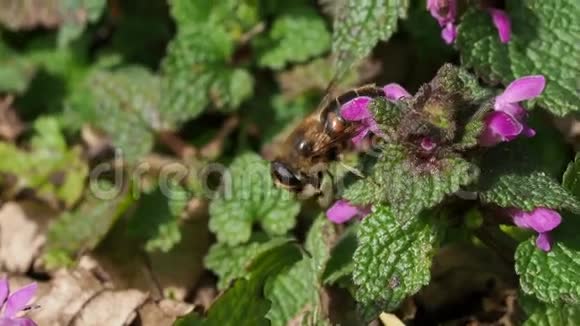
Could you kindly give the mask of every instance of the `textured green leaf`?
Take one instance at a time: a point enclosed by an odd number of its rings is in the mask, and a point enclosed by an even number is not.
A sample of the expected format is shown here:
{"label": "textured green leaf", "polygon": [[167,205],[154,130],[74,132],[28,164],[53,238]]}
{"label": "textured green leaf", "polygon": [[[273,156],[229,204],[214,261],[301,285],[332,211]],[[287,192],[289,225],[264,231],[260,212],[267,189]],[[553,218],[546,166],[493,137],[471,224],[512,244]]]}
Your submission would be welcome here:
{"label": "textured green leaf", "polygon": [[564,188],[557,183],[554,179],[542,172],[537,172],[527,175],[516,172],[499,176],[493,183],[491,187],[481,193],[482,200],[486,202],[495,204],[502,207],[515,207],[530,211],[537,207],[545,207],[557,209],[565,209],[573,211],[580,211],[580,202]]}
{"label": "textured green leaf", "polygon": [[[113,200],[104,200],[89,194],[78,208],[71,212],[68,211],[63,214],[56,223],[52,224],[47,235],[47,242],[45,250],[44,260],[49,268],[55,268],[70,264],[73,262],[77,254],[95,248],[108,232],[120,215],[124,213],[131,201],[126,193],[122,193]],[[106,183],[102,183],[98,189],[111,189],[112,184]]]}
{"label": "textured green leaf", "polygon": [[256,4],[248,1],[236,2],[232,1],[206,2],[179,0],[172,2],[172,14],[178,25],[178,34],[168,47],[168,52],[163,61],[162,104],[162,120],[170,127],[196,117],[211,103],[217,108],[228,111],[236,108],[253,93],[253,78],[245,69],[232,67],[231,61],[236,42],[244,30],[248,29],[257,19]]}
{"label": "textured green leaf", "polygon": [[112,138],[114,143],[122,152],[123,158],[132,163],[149,152],[152,148],[154,139],[153,130],[160,128],[161,124],[159,109],[160,97],[160,82],[158,77],[141,67],[127,67],[113,72],[102,70],[97,70],[88,75],[84,83],[83,90],[75,93],[69,104],[71,113],[79,115],[82,120],[95,125],[108,133]]}
{"label": "textured green leaf", "polygon": [[288,241],[286,238],[278,238],[270,239],[264,234],[254,234],[251,238],[249,242],[243,245],[230,246],[224,243],[217,243],[212,246],[205,258],[204,262],[206,267],[218,275],[219,279],[217,285],[219,289],[225,289],[236,279],[243,277],[248,273],[247,267],[259,256],[263,253]]}
{"label": "textured green leaf", "polygon": [[286,12],[276,18],[267,36],[256,39],[254,44],[258,51],[258,64],[262,66],[277,69],[283,68],[286,64],[291,63],[302,62],[326,52],[330,46],[331,37],[329,32],[322,17],[318,15],[314,9],[306,7],[298,7]]}
{"label": "textured green leaf", "polygon": [[516,252],[516,272],[520,277],[520,282],[522,290],[527,293],[535,295],[541,301],[559,305],[580,305],[580,242],[577,238],[569,237],[565,239],[557,238],[550,252],[546,253],[536,248],[534,241],[531,239],[519,245]]}
{"label": "textured green leaf", "polygon": [[458,157],[450,157],[439,160],[438,167],[427,171],[415,171],[413,163],[408,160],[406,152],[401,145],[386,145],[373,169],[372,174],[367,177],[356,182],[345,191],[344,197],[355,204],[388,203],[394,215],[398,218],[405,220],[415,217],[422,209],[432,207],[442,201],[444,197],[457,191],[462,185],[466,185],[473,181],[478,175],[478,170],[476,166]]}
{"label": "textured green leaf", "polygon": [[512,29],[511,39],[508,44],[501,44],[488,12],[474,8],[464,15],[460,27],[457,41],[464,64],[473,67],[486,79],[506,84],[523,75],[542,74],[548,79],[546,89],[538,101],[541,105],[555,114],[562,115],[579,109],[577,104],[580,100],[577,81],[577,73],[580,69],[580,61],[576,55],[580,50],[580,43],[577,38],[580,15],[580,5],[574,0],[554,1],[521,0],[507,2],[507,12],[510,17]]}
{"label": "textured green leaf", "polygon": [[567,169],[563,177],[563,186],[567,189],[578,198],[580,198],[580,154],[576,154],[575,160],[569,164]]}
{"label": "textured green leaf", "polygon": [[253,153],[247,153],[236,158],[225,175],[222,192],[219,197],[213,200],[210,205],[210,219],[209,224],[210,230],[216,234],[219,242],[225,242],[231,245],[247,242],[250,238],[253,223],[259,223],[266,233],[272,236],[283,235],[295,225],[300,206],[298,202],[294,200],[288,192],[275,187],[271,178],[268,163]]}
{"label": "textured green leaf", "polygon": [[270,304],[263,296],[263,288],[268,279],[275,276],[281,271],[296,263],[301,257],[300,252],[296,246],[286,243],[277,246],[261,254],[252,264],[246,277],[235,282],[234,286],[217,299],[210,309],[205,320],[193,317],[187,317],[177,321],[176,325],[184,326],[195,325],[213,325],[217,326],[234,324],[251,326],[260,325],[269,325],[269,321],[264,317],[268,311]]}
{"label": "textured green leaf", "polygon": [[333,225],[322,215],[313,224],[306,239],[305,248],[309,254],[289,269],[270,279],[265,288],[265,296],[273,303],[266,317],[271,321],[271,325],[286,325],[293,320],[313,319],[310,324],[321,319],[319,292],[321,288],[320,276],[330,254],[329,242],[334,236]]}
{"label": "textured green leaf", "polygon": [[167,252],[173,248],[181,239],[181,234],[179,228],[179,218],[188,200],[188,196],[184,189],[178,186],[171,186],[162,190],[158,188],[151,192],[142,194],[134,213],[132,215],[128,225],[129,235],[134,238],[143,241],[145,249],[150,252],[158,251]]}
{"label": "textured green leaf", "polygon": [[[205,109],[210,102],[219,108],[228,109],[236,108],[241,102],[249,97],[253,91],[253,78],[245,69],[228,67],[227,62],[232,54],[234,44],[230,37],[224,29],[219,27],[202,27],[185,31],[175,39],[171,43],[163,63],[163,90],[162,94],[163,120],[170,124],[180,123],[197,116]],[[211,34],[211,39],[204,36]]]}
{"label": "textured green leaf", "polygon": [[408,8],[408,1],[404,0],[350,0],[344,2],[344,7],[337,9],[337,15],[334,22],[334,29],[332,43],[332,52],[336,55],[336,60],[335,64],[338,75],[342,75],[357,61],[369,54],[372,49],[380,40],[387,41],[396,30],[398,19],[406,17],[406,12]]}
{"label": "textured green leaf", "polygon": [[22,93],[26,90],[29,84],[36,72],[37,68],[34,62],[13,51],[0,42],[0,92]]}
{"label": "textured green leaf", "polygon": [[437,227],[431,224],[430,216],[423,214],[403,227],[388,207],[381,205],[373,205],[373,212],[362,221],[358,231],[359,245],[354,255],[355,268],[353,274],[354,283],[357,287],[356,294],[356,299],[364,305],[374,305],[381,309],[390,310],[395,310],[406,296],[414,294],[429,282],[431,261],[434,248],[438,240],[438,232]]}
{"label": "textured green leaf", "polygon": [[[519,245],[516,252],[516,271],[520,277],[521,288],[525,293],[532,294],[541,301],[556,305],[560,307],[573,305],[580,306],[580,243],[577,232],[580,226],[580,220],[577,215],[563,214],[563,222],[557,229],[551,232],[551,237],[554,243],[550,252],[546,253],[536,248],[533,239],[524,242]],[[577,193],[577,159],[570,164],[563,181],[564,186],[562,189]],[[565,318],[570,313],[578,313],[571,310],[564,310],[560,311],[553,307],[546,306],[551,317],[545,318]],[[540,320],[540,316],[536,316],[534,320]]]}
{"label": "textured green leaf", "polygon": [[[67,0],[61,0],[61,12],[70,13],[64,15],[63,23],[59,30],[58,39],[57,41],[59,46],[66,46],[70,42],[80,36],[85,29],[87,24],[96,22],[100,17],[104,10],[107,4],[107,0],[77,0],[73,1]],[[73,15],[69,14],[71,13],[76,13]]]}
{"label": "textured green leaf", "polygon": [[528,316],[528,319],[523,324],[523,326],[576,326],[580,317],[580,307],[576,307],[565,305],[550,305],[539,302],[534,298],[529,296],[521,295],[519,297],[520,304]]}
{"label": "textured green leaf", "polygon": [[358,241],[356,235],[358,224],[353,224],[341,237],[337,242],[335,246],[332,250],[331,255],[323,275],[324,284],[333,284],[342,278],[351,275],[354,269],[354,265],[353,256],[358,244]]}
{"label": "textured green leaf", "polygon": [[74,204],[82,194],[88,172],[88,165],[82,160],[80,148],[68,148],[58,122],[55,118],[49,117],[36,119],[34,126],[36,134],[32,137],[30,151],[24,151],[9,143],[0,143],[0,156],[8,159],[0,160],[0,171],[18,176],[19,187],[27,187],[36,190],[40,196],[55,197],[64,201],[67,206]]}

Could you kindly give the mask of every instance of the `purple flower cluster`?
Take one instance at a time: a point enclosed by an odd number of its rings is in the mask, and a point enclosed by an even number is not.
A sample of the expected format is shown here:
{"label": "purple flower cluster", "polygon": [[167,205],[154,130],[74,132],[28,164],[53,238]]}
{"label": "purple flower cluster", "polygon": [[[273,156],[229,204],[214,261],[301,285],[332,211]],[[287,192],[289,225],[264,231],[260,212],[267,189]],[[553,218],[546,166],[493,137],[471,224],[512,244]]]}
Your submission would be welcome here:
{"label": "purple flower cluster", "polygon": [[534,75],[532,76],[525,76],[518,79],[509,84],[503,93],[496,97],[494,103],[494,111],[487,115],[485,122],[486,127],[480,137],[479,141],[480,145],[488,147],[493,146],[501,142],[511,141],[521,134],[528,137],[535,136],[535,131],[525,124],[525,119],[527,115],[526,111],[519,103],[519,102],[537,97],[542,93],[545,86],[545,78],[540,75]]}
{"label": "purple flower cluster", "polygon": [[[452,44],[455,40],[457,36],[456,16],[457,14],[457,0],[427,0],[427,9],[436,20],[442,28],[441,36],[447,44]],[[509,17],[505,11],[494,8],[488,8],[487,11],[491,16],[493,24],[497,28],[500,40],[503,44],[509,42],[511,33],[511,23]]]}
{"label": "purple flower cluster", "polygon": [[20,312],[29,309],[28,303],[34,296],[37,289],[37,283],[32,283],[10,294],[9,285],[7,279],[3,277],[0,281],[0,326],[36,326],[36,323],[29,318],[23,317],[21,316]]}
{"label": "purple flower cluster", "polygon": [[[526,124],[526,111],[519,102],[537,97],[542,93],[546,83],[545,78],[539,75],[521,77],[509,84],[503,92],[494,99],[494,110],[485,117],[485,127],[479,138],[479,145],[486,147],[494,146],[500,143],[513,140],[520,135],[531,137],[535,135],[535,131]],[[541,250],[550,251],[552,247],[549,231],[555,229],[561,222],[561,216],[555,211],[547,208],[539,207],[530,212],[526,212],[515,208],[507,210],[515,225],[522,228],[535,230],[539,234],[535,243]],[[362,126],[358,133],[352,140],[356,144],[360,143],[369,133],[382,134],[368,107],[372,99],[364,96],[353,99],[344,104],[341,110],[342,117],[348,121],[358,121]],[[345,200],[339,200],[327,210],[326,215],[332,222],[340,224],[357,217],[362,219],[370,213],[370,206],[360,206],[354,205]],[[411,94],[398,84],[393,83],[384,86],[385,97],[391,101],[397,101],[401,99],[411,97]],[[427,152],[434,150],[437,145],[431,138],[426,137],[420,141],[421,148]],[[432,7],[434,2],[430,1]]]}

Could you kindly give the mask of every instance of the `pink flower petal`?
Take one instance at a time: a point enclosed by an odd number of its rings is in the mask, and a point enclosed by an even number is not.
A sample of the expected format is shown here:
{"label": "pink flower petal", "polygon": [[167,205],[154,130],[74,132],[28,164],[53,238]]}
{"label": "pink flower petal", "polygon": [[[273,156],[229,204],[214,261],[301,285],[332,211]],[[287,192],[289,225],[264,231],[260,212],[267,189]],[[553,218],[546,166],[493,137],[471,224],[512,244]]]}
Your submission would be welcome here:
{"label": "pink flower petal", "polygon": [[394,83],[391,83],[383,87],[384,92],[387,99],[392,101],[396,101],[402,98],[411,97],[411,93],[410,95],[403,87],[398,84]]}
{"label": "pink flower petal", "polygon": [[427,0],[427,9],[430,13],[438,22],[442,26],[446,25],[446,24],[455,20],[457,9],[457,0]]}
{"label": "pink flower petal", "polygon": [[536,245],[537,247],[545,252],[547,252],[551,251],[552,247],[552,240],[549,234],[547,233],[540,233],[537,238],[536,241]]}
{"label": "pink flower petal", "polygon": [[4,304],[8,296],[9,292],[9,284],[7,279],[6,278],[2,278],[1,280],[0,278],[0,309]]}
{"label": "pink flower petal", "polygon": [[368,134],[370,130],[368,127],[364,126],[358,133],[359,134],[355,135],[352,139],[352,141],[355,145],[359,145],[367,135]]}
{"label": "pink flower petal", "polygon": [[420,144],[421,148],[426,151],[429,152],[435,148],[436,147],[436,143],[429,137],[425,137],[421,140]]}
{"label": "pink flower petal", "polygon": [[536,135],[536,131],[534,129],[527,126],[524,126],[524,129],[522,133],[525,136],[529,138],[534,137]]}
{"label": "pink flower petal", "polygon": [[525,228],[529,228],[534,230],[539,233],[544,233],[552,230],[556,228],[561,223],[562,219],[560,214],[556,211],[548,208],[539,207],[530,212],[527,212],[519,210],[512,212],[512,216],[515,224],[520,227]]}
{"label": "pink flower petal", "polygon": [[444,28],[442,29],[441,36],[443,40],[444,40],[446,44],[453,44],[457,35],[457,30],[456,26],[452,23],[451,22],[446,24]]}
{"label": "pink flower petal", "polygon": [[523,125],[509,114],[499,111],[495,111],[490,113],[486,119],[486,125],[485,129],[481,135],[478,143],[483,146],[493,146],[501,142],[511,140],[518,136],[524,129]]}
{"label": "pink flower petal", "polygon": [[370,213],[369,209],[350,204],[347,200],[338,200],[327,210],[326,214],[329,219],[333,222],[339,224],[344,223],[350,220],[356,216],[364,217]]}
{"label": "pink flower petal", "polygon": [[369,108],[368,110],[368,105],[372,99],[370,97],[362,96],[353,99],[344,104],[341,108],[341,116],[348,121],[358,121],[372,117]]}
{"label": "pink flower petal", "polygon": [[514,103],[534,98],[538,96],[543,92],[546,82],[544,76],[540,75],[533,75],[529,76],[525,76],[518,79],[509,84],[502,94],[496,97],[496,104],[501,105],[507,103]]}
{"label": "pink flower petal", "polygon": [[0,326],[37,326],[37,324],[29,318],[0,318]]}
{"label": "pink flower petal", "polygon": [[25,308],[28,303],[34,296],[37,290],[37,283],[32,283],[16,291],[9,296],[6,302],[6,306],[4,314],[4,317],[12,318],[20,311]]}
{"label": "pink flower petal", "polygon": [[516,103],[505,103],[496,101],[494,104],[494,110],[504,112],[510,115],[520,122],[523,122],[527,115],[527,111],[520,105]]}
{"label": "pink flower petal", "polygon": [[491,16],[494,25],[497,28],[500,40],[503,43],[508,43],[510,39],[511,33],[511,22],[509,17],[505,11],[498,9],[493,8],[489,8],[488,11]]}

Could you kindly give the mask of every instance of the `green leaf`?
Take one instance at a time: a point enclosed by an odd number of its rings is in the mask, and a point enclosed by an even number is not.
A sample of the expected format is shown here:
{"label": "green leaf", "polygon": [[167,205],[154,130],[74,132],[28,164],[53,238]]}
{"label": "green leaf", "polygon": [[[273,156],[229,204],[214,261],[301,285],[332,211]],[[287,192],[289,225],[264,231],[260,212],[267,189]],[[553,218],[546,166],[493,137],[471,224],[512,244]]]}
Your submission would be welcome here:
{"label": "green leaf", "polygon": [[336,11],[338,14],[335,19],[333,28],[332,51],[336,57],[335,67],[339,76],[345,73],[357,61],[369,54],[372,49],[380,40],[387,41],[396,30],[397,26],[397,22],[399,18],[405,18],[409,4],[407,0],[352,0],[348,1],[344,1],[344,6]]}
{"label": "green leaf", "polygon": [[350,227],[349,227],[337,242],[335,246],[332,250],[331,255],[323,275],[324,284],[333,284],[343,278],[353,273],[354,265],[353,256],[358,245],[358,241],[356,235],[358,229],[356,224],[354,224]]}
{"label": "green leaf", "polygon": [[30,82],[34,76],[37,70],[36,64],[28,58],[25,57],[13,51],[0,42],[0,92],[15,93],[21,94],[27,89]]}
{"label": "green leaf", "polygon": [[580,305],[580,279],[578,272],[580,269],[580,242],[575,236],[575,240],[573,237],[561,238],[556,237],[551,251],[546,253],[536,248],[533,238],[524,242],[519,245],[516,251],[516,272],[520,277],[520,283],[522,290],[526,293],[535,295],[540,300],[544,302],[560,305]]}
{"label": "green leaf", "polygon": [[460,186],[470,184],[478,175],[478,170],[476,166],[458,157],[451,156],[437,161],[438,168],[424,171],[416,171],[413,162],[406,157],[410,156],[402,146],[389,144],[384,147],[377,162],[373,167],[372,174],[356,182],[345,191],[344,197],[355,204],[365,204],[388,203],[394,215],[404,220],[415,217],[423,209],[433,207],[442,201],[445,196],[453,193],[460,189]]}
{"label": "green leaf", "polygon": [[568,165],[568,167],[563,176],[563,186],[567,189],[578,198],[580,198],[580,154],[576,154],[575,160]]}
{"label": "green leaf", "polygon": [[11,144],[0,142],[0,156],[11,159],[0,160],[0,171],[18,176],[18,186],[22,188],[28,187],[34,189],[41,196],[55,197],[64,201],[66,206],[70,206],[78,200],[83,192],[88,171],[87,164],[81,159],[81,148],[68,149],[57,119],[50,117],[41,117],[34,122],[34,129],[36,133],[32,138],[30,151],[24,151]]}
{"label": "green leaf", "polygon": [[69,114],[78,115],[81,120],[95,125],[108,133],[112,138],[114,143],[121,151],[124,159],[130,162],[134,162],[146,154],[152,149],[154,138],[153,130],[161,127],[159,102],[160,104],[160,82],[158,77],[141,67],[128,67],[114,71],[96,70],[89,74],[84,82],[82,91],[75,92],[69,103]]}
{"label": "green leaf", "polygon": [[[131,202],[131,200],[127,193],[121,193],[112,200],[108,199],[102,199],[89,194],[78,208],[71,212],[67,211],[59,218],[57,222],[51,225],[47,235],[47,240],[44,258],[48,268],[53,268],[60,267],[72,264],[79,253],[95,248],[113,226],[116,221],[125,211]],[[111,189],[112,185],[103,181],[99,186],[99,189]]]}
{"label": "green leaf", "polygon": [[289,269],[268,280],[265,289],[265,296],[273,303],[266,317],[271,321],[271,325],[285,325],[294,320],[302,320],[311,318],[313,322],[321,319],[319,292],[321,288],[320,276],[330,255],[330,242],[334,236],[333,226],[324,216],[320,216],[313,224],[307,236],[305,247],[310,257],[305,257]]}
{"label": "green leaf", "polygon": [[328,31],[323,18],[317,14],[314,9],[307,7],[298,7],[285,12],[276,18],[267,36],[255,40],[254,45],[257,49],[258,53],[258,65],[275,69],[283,68],[286,64],[303,62],[311,58],[321,55],[329,49],[330,45],[331,37]]}
{"label": "green leaf", "polygon": [[264,231],[270,236],[283,235],[295,225],[300,206],[287,191],[275,187],[271,178],[268,163],[253,153],[247,153],[236,158],[224,176],[223,192],[211,202],[209,210],[210,214],[209,229],[216,234],[219,242],[225,242],[230,245],[234,245],[246,242],[250,239],[253,223],[259,223]]}
{"label": "green leaf", "polygon": [[518,298],[521,305],[528,316],[528,319],[523,324],[523,326],[575,326],[580,318],[580,307],[576,307],[565,305],[552,305],[541,303],[531,296],[521,295]]}
{"label": "green leaf", "polygon": [[356,299],[364,305],[373,305],[380,309],[393,310],[404,300],[406,296],[414,294],[430,281],[431,258],[439,236],[439,232],[428,214],[423,214],[406,225],[402,226],[389,208],[382,205],[374,205],[372,213],[363,220],[358,231],[359,245],[354,255],[355,268],[353,274],[353,279],[356,286]]}
{"label": "green leaf", "polygon": [[249,1],[223,1],[206,3],[197,1],[179,0],[172,2],[172,14],[178,25],[178,34],[171,42],[162,64],[163,79],[162,86],[162,120],[170,127],[180,124],[201,114],[210,103],[219,109],[229,111],[237,108],[241,103],[252,95],[254,82],[252,76],[244,69],[236,67],[231,63],[237,41],[244,31],[257,22],[257,12],[256,3]]}
{"label": "green leaf", "polygon": [[[163,62],[163,95],[162,100],[163,118],[169,125],[181,123],[198,115],[209,105],[210,101],[218,108],[229,110],[237,107],[253,93],[253,78],[245,69],[228,67],[227,62],[232,54],[234,45],[230,37],[224,29],[219,27],[204,27],[185,31],[176,37],[169,46],[168,53]],[[212,34],[211,38],[204,36]]]}
{"label": "green leaf", "polygon": [[484,202],[496,204],[501,207],[514,207],[529,211],[537,207],[544,207],[556,209],[566,209],[572,211],[580,211],[580,202],[570,193],[551,177],[542,172],[537,172],[527,175],[520,172],[515,172],[502,175],[493,180],[491,186],[481,193],[481,198]]}
{"label": "green leaf", "polygon": [[217,243],[212,246],[205,258],[204,262],[206,267],[218,275],[219,279],[217,285],[219,289],[225,289],[236,279],[246,276],[248,272],[247,267],[258,257],[263,253],[288,241],[288,238],[279,238],[269,239],[265,234],[259,233],[253,235],[247,244],[241,245],[231,246],[225,243]]}
{"label": "green leaf", "polygon": [[[107,0],[61,0],[61,12],[69,13],[68,15],[64,15],[64,22],[59,30],[57,43],[61,47],[66,46],[73,40],[79,37],[85,29],[87,24],[96,22],[100,17],[104,10],[107,4]],[[82,16],[82,20],[78,18]]]}
{"label": "green leaf", "polygon": [[160,187],[148,193],[143,193],[134,212],[132,215],[128,225],[129,235],[135,239],[143,241],[145,249],[149,252],[159,251],[164,252],[170,251],[181,239],[181,235],[179,227],[179,220],[188,200],[188,196],[184,189],[177,185],[173,185],[168,188],[163,187],[163,192]]}
{"label": "green leaf", "polygon": [[286,243],[277,246],[261,254],[249,268],[249,272],[246,277],[237,281],[232,288],[227,291],[221,296],[217,300],[211,307],[205,320],[200,320],[196,315],[178,320],[175,325],[181,326],[198,325],[213,325],[217,326],[234,324],[239,326],[246,325],[250,326],[261,325],[269,325],[269,321],[264,317],[268,311],[270,304],[263,296],[263,288],[268,279],[275,276],[281,271],[297,262],[301,257],[300,252],[296,246]]}
{"label": "green leaf", "polygon": [[562,116],[572,111],[578,110],[577,104],[580,100],[580,94],[577,90],[577,73],[580,69],[580,61],[574,54],[580,50],[580,46],[577,37],[578,16],[580,18],[580,7],[575,0],[553,1],[520,0],[507,2],[507,13],[510,17],[512,29],[511,38],[508,44],[502,44],[499,40],[498,33],[486,11],[473,8],[463,16],[457,41],[464,64],[474,68],[484,79],[502,82],[505,86],[516,78],[526,75],[540,74],[545,76],[547,80],[546,88],[542,95],[538,98],[538,102],[552,113]]}

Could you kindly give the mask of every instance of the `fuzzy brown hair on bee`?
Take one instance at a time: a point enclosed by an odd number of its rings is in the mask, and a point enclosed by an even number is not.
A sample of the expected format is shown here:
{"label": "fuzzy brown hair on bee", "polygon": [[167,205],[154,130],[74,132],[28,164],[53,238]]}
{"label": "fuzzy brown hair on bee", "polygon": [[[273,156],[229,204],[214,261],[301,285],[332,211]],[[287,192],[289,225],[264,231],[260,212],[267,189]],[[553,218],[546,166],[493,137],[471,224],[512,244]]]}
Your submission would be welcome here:
{"label": "fuzzy brown hair on bee", "polygon": [[358,132],[361,127],[359,123],[346,121],[340,116],[340,109],[343,104],[359,96],[367,96],[372,98],[384,96],[384,90],[373,85],[368,85],[350,90],[331,100],[323,100],[320,109],[308,116],[295,128],[282,145],[280,153],[271,164],[271,171],[274,182],[280,187],[299,194],[305,197],[320,193],[323,174],[327,171],[329,162],[338,160],[341,153],[349,147],[351,139]]}

